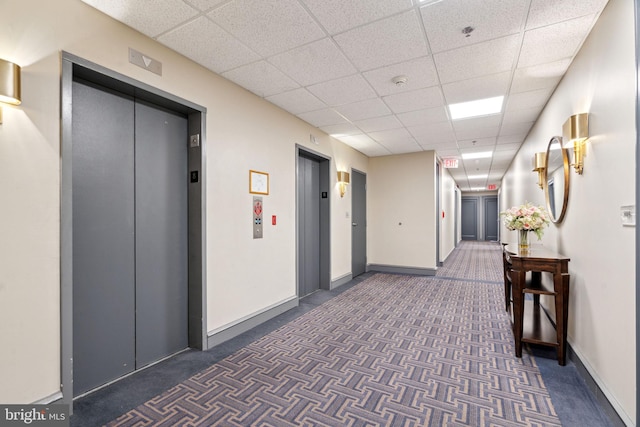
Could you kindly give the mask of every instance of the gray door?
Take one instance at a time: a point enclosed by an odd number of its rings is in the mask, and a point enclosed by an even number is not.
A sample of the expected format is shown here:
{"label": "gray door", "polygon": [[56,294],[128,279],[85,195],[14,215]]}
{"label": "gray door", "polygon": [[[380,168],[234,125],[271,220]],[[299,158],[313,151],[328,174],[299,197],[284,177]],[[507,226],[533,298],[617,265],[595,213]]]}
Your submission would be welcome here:
{"label": "gray door", "polygon": [[485,233],[485,240],[490,241],[498,241],[498,204],[497,197],[484,197],[484,215],[485,223],[484,227]]}
{"label": "gray door", "polygon": [[73,325],[73,366],[74,394],[78,395],[179,350],[187,347],[187,201],[186,118],[137,101],[133,98],[77,80],[73,85]]}
{"label": "gray door", "polygon": [[461,236],[462,240],[477,240],[477,198],[462,198],[461,205]]}
{"label": "gray door", "polygon": [[185,117],[142,102],[135,102],[135,142],[136,234],[136,367],[138,368],[188,347],[187,338],[188,241],[187,148],[187,121]]}
{"label": "gray door", "polygon": [[352,201],[352,276],[355,277],[366,272],[366,175],[352,169],[351,179]]}
{"label": "gray door", "polygon": [[74,82],[73,91],[73,193],[73,347],[74,391],[76,395],[135,370],[135,282],[134,187],[134,104],[131,98]]}
{"label": "gray door", "polygon": [[298,251],[299,297],[302,297],[320,289],[320,171],[319,161],[300,156],[298,162],[298,212],[299,216],[298,225]]}

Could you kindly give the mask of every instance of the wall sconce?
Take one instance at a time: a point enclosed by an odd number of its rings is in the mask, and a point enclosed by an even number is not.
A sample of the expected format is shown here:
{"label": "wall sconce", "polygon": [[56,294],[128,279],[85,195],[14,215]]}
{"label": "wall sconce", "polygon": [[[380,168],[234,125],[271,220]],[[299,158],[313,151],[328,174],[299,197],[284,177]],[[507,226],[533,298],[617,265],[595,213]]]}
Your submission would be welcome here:
{"label": "wall sconce", "polygon": [[538,186],[542,189],[544,185],[544,171],[546,167],[546,152],[539,152],[534,154],[533,161],[533,171],[538,173]]}
{"label": "wall sconce", "polygon": [[[19,66],[6,60],[0,59],[0,102],[15,105],[19,105],[21,102],[21,91],[20,70]],[[2,109],[0,105],[0,124],[2,124]]]}
{"label": "wall sconce", "polygon": [[342,198],[346,192],[347,184],[349,184],[349,172],[339,171],[337,173],[337,178],[339,186],[340,192],[340,197]]}
{"label": "wall sconce", "polygon": [[574,154],[574,163],[572,164],[576,173],[581,174],[583,173],[583,160],[585,153],[585,144],[586,140],[589,136],[588,131],[588,113],[581,113],[579,114],[573,115],[563,124],[563,134],[564,148],[573,148]]}

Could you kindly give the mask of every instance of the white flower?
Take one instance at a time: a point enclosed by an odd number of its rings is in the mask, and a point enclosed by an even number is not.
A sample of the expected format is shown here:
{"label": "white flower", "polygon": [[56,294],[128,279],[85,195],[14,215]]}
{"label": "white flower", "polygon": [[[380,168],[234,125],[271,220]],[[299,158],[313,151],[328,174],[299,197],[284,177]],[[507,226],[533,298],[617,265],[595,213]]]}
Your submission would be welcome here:
{"label": "white flower", "polygon": [[511,208],[499,214],[504,217],[504,224],[508,230],[522,230],[533,231],[537,236],[539,240],[543,234],[543,228],[549,224],[549,218],[544,208],[535,206],[528,202],[527,201],[524,205],[511,207]]}

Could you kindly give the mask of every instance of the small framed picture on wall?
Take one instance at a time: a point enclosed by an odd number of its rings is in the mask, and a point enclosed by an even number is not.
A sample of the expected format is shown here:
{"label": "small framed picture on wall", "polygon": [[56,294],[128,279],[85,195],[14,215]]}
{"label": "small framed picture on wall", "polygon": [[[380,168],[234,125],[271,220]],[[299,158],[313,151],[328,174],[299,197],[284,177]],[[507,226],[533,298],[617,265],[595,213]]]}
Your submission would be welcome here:
{"label": "small framed picture on wall", "polygon": [[269,195],[269,173],[251,170],[249,172],[249,192],[252,194],[256,194]]}

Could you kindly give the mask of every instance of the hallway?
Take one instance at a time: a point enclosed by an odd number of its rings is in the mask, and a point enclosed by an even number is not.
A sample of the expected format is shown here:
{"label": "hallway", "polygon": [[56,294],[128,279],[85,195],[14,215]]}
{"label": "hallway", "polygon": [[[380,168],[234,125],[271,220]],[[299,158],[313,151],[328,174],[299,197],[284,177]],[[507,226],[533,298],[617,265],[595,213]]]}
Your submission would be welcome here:
{"label": "hallway", "polygon": [[[490,422],[500,425],[527,425],[600,426],[610,425],[571,362],[562,368],[542,351],[526,349],[522,360],[514,358],[512,339],[507,316],[501,308],[502,274],[500,244],[485,242],[461,242],[434,277],[366,273],[335,291],[319,291],[300,301],[300,306],[240,336],[206,352],[188,351],[77,400],[74,405],[73,426],[103,425],[128,412],[120,421],[109,425],[124,425],[154,417],[148,410],[160,406],[161,399],[141,407],[146,401],[171,388],[189,390],[195,377],[203,378],[215,371],[231,369],[235,359],[246,359],[254,368],[276,369],[271,382],[279,389],[284,375],[275,367],[287,357],[271,355],[266,365],[260,363],[261,356],[275,347],[299,346],[303,349],[315,344],[320,346],[310,353],[302,351],[289,361],[291,365],[326,362],[320,370],[324,376],[331,376],[327,368],[342,358],[356,371],[366,362],[390,374],[394,387],[380,386],[379,380],[361,380],[345,390],[360,390],[364,383],[373,383],[393,397],[406,382],[401,361],[410,360],[418,363],[407,372],[418,369],[423,373],[408,404],[416,413],[402,413],[408,426],[426,421],[430,425],[483,425]],[[369,395],[365,393],[361,418],[334,418],[334,423],[358,425],[366,415],[370,425],[403,425],[387,413],[385,419],[377,406],[370,408]],[[527,416],[528,405],[518,403],[507,391],[521,379],[527,379],[517,393],[525,396],[539,383],[539,387],[527,401],[540,405]],[[490,390],[490,402],[499,401],[498,407],[485,411],[478,402]],[[208,390],[211,408],[223,400],[223,396]],[[262,425],[261,417],[251,420],[247,418],[233,425]],[[342,382],[338,374],[335,380],[328,379],[322,386],[330,387]],[[242,403],[251,401],[259,390],[247,391]],[[242,374],[240,370],[230,372],[228,378],[238,379],[240,388]],[[297,425],[298,418],[282,418],[282,425]],[[345,407],[352,399],[340,394],[340,400]],[[341,375],[346,378],[354,374],[347,368]],[[257,383],[255,378],[244,381],[251,387]],[[495,384],[505,384],[504,389],[492,390]],[[194,425],[217,425],[200,420]],[[443,370],[449,369],[452,376],[442,375]],[[293,372],[300,372],[304,368],[293,366]],[[526,417],[518,420],[520,409]],[[310,389],[303,384],[297,391]],[[378,397],[380,402],[393,398]],[[400,398],[397,405],[408,403]],[[513,413],[508,413],[510,408],[519,408]],[[463,410],[456,413],[459,402]],[[455,393],[468,396],[456,398]],[[227,398],[225,405],[233,405]]]}

